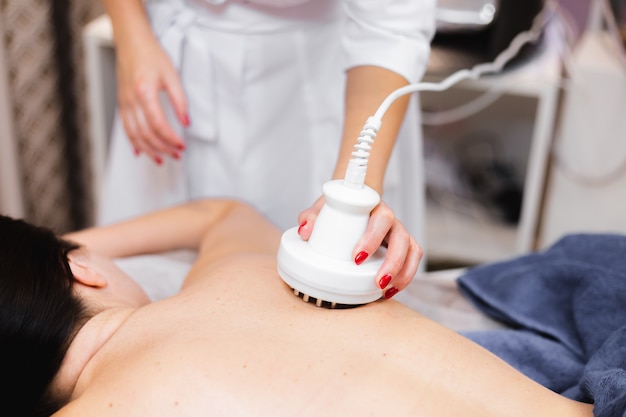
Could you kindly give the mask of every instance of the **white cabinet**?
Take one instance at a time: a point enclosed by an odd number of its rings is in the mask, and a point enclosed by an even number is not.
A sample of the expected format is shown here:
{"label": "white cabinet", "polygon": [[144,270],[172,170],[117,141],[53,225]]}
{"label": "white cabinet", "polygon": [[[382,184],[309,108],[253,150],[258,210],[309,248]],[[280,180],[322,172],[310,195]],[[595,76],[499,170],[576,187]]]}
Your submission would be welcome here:
{"label": "white cabinet", "polygon": [[563,43],[559,20],[552,20],[545,29],[541,42],[530,57],[526,58],[500,74],[487,76],[477,80],[466,80],[443,92],[421,92],[422,108],[426,111],[451,109],[486,93],[500,96],[483,110],[454,122],[437,126],[425,126],[425,139],[432,142],[442,153],[460,149],[487,157],[489,152],[512,168],[520,183],[523,193],[518,221],[514,224],[507,224],[477,208],[473,202],[431,193],[428,202],[425,249],[428,260],[448,260],[471,264],[499,260],[535,249],[546,172],[556,120],[561,78],[561,51]]}

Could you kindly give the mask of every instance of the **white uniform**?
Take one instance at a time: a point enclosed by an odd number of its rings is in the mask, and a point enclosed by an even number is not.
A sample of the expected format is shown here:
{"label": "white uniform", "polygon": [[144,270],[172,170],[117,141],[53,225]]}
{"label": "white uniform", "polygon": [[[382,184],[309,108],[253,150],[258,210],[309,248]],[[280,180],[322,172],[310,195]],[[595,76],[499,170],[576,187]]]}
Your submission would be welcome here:
{"label": "white uniform", "polygon": [[[344,103],[345,69],[361,65],[377,65],[397,72],[411,82],[418,82],[425,70],[434,23],[434,0],[151,0],[146,5],[156,35],[178,68],[188,97],[191,126],[185,129],[173,122],[185,140],[187,148],[181,161],[168,160],[160,167],[144,156],[137,159],[118,119],[115,124],[98,223],[107,223],[199,197],[234,197],[251,203],[282,229],[296,226],[298,213],[309,207],[322,192],[322,184],[332,176],[341,138]],[[383,199],[417,239],[421,241],[423,225],[423,197],[422,148],[418,101],[414,95],[389,163],[385,179]]]}

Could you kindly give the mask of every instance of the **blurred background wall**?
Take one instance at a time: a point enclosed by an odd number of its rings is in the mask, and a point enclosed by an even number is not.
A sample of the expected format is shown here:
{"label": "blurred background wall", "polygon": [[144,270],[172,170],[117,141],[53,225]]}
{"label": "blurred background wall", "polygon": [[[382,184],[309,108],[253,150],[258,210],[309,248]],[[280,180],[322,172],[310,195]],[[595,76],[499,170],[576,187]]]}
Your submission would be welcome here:
{"label": "blurred background wall", "polygon": [[[85,69],[82,36],[84,26],[104,12],[100,0],[0,0],[0,212],[19,216],[62,232],[82,227],[93,222],[94,197],[91,193],[91,156],[85,86]],[[586,27],[591,0],[558,0],[559,4],[571,14],[579,29]],[[624,0],[611,0],[617,15],[624,16]]]}
{"label": "blurred background wall", "polygon": [[81,31],[84,24],[104,12],[98,0],[0,0],[0,211],[25,218],[36,223],[50,227],[60,232],[74,230],[91,222],[91,196],[89,192],[89,153],[82,56]]}

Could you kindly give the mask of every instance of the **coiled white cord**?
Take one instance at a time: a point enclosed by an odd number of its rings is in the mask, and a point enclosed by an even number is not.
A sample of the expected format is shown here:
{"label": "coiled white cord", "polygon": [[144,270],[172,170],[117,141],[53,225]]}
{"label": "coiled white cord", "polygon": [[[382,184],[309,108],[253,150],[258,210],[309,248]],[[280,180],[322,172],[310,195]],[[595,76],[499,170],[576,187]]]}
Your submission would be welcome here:
{"label": "coiled white cord", "polygon": [[353,157],[349,162],[344,179],[344,185],[352,188],[359,189],[363,188],[367,169],[368,159],[370,154],[371,146],[374,142],[377,133],[381,126],[381,120],[374,117],[369,117],[360,133],[355,146],[355,151],[351,153]]}
{"label": "coiled white cord", "polygon": [[540,37],[553,11],[556,7],[553,1],[549,1],[535,18],[530,29],[520,33],[512,40],[508,47],[499,54],[494,61],[477,65],[469,69],[461,69],[439,82],[423,82],[407,85],[394,91],[386,97],[373,116],[368,118],[357,140],[356,149],[352,154],[353,158],[349,162],[344,179],[344,184],[350,187],[359,189],[364,186],[368,160],[372,144],[382,124],[382,118],[393,102],[400,97],[409,94],[422,91],[443,91],[465,79],[477,79],[484,74],[500,72],[510,60],[516,56],[524,45],[536,42]]}

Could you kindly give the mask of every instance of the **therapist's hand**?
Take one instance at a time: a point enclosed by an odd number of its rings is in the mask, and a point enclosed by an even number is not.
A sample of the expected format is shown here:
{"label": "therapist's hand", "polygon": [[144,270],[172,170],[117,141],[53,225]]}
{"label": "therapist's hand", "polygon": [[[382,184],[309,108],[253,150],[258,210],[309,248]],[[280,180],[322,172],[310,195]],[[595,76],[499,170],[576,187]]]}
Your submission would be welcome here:
{"label": "therapist's hand", "polygon": [[179,123],[187,127],[190,123],[187,111],[187,102],[178,72],[167,55],[155,39],[137,46],[125,44],[117,47],[118,104],[123,125],[136,154],[145,153],[159,165],[163,162],[163,158],[167,155],[177,160],[185,148],[185,144],[181,137],[177,135],[167,120],[159,96],[164,93],[172,105]]}
{"label": "therapist's hand", "polygon": [[[382,200],[372,211],[366,231],[361,239],[353,250],[353,259],[357,265],[362,263],[382,245],[387,247],[386,257],[375,278],[377,284],[384,292],[384,298],[389,299],[407,286],[415,275],[423,255],[423,250],[395,216],[392,211]],[[302,239],[308,240],[313,230],[315,221],[325,201],[323,195],[309,208],[300,213],[298,220],[299,227],[298,233]]]}

